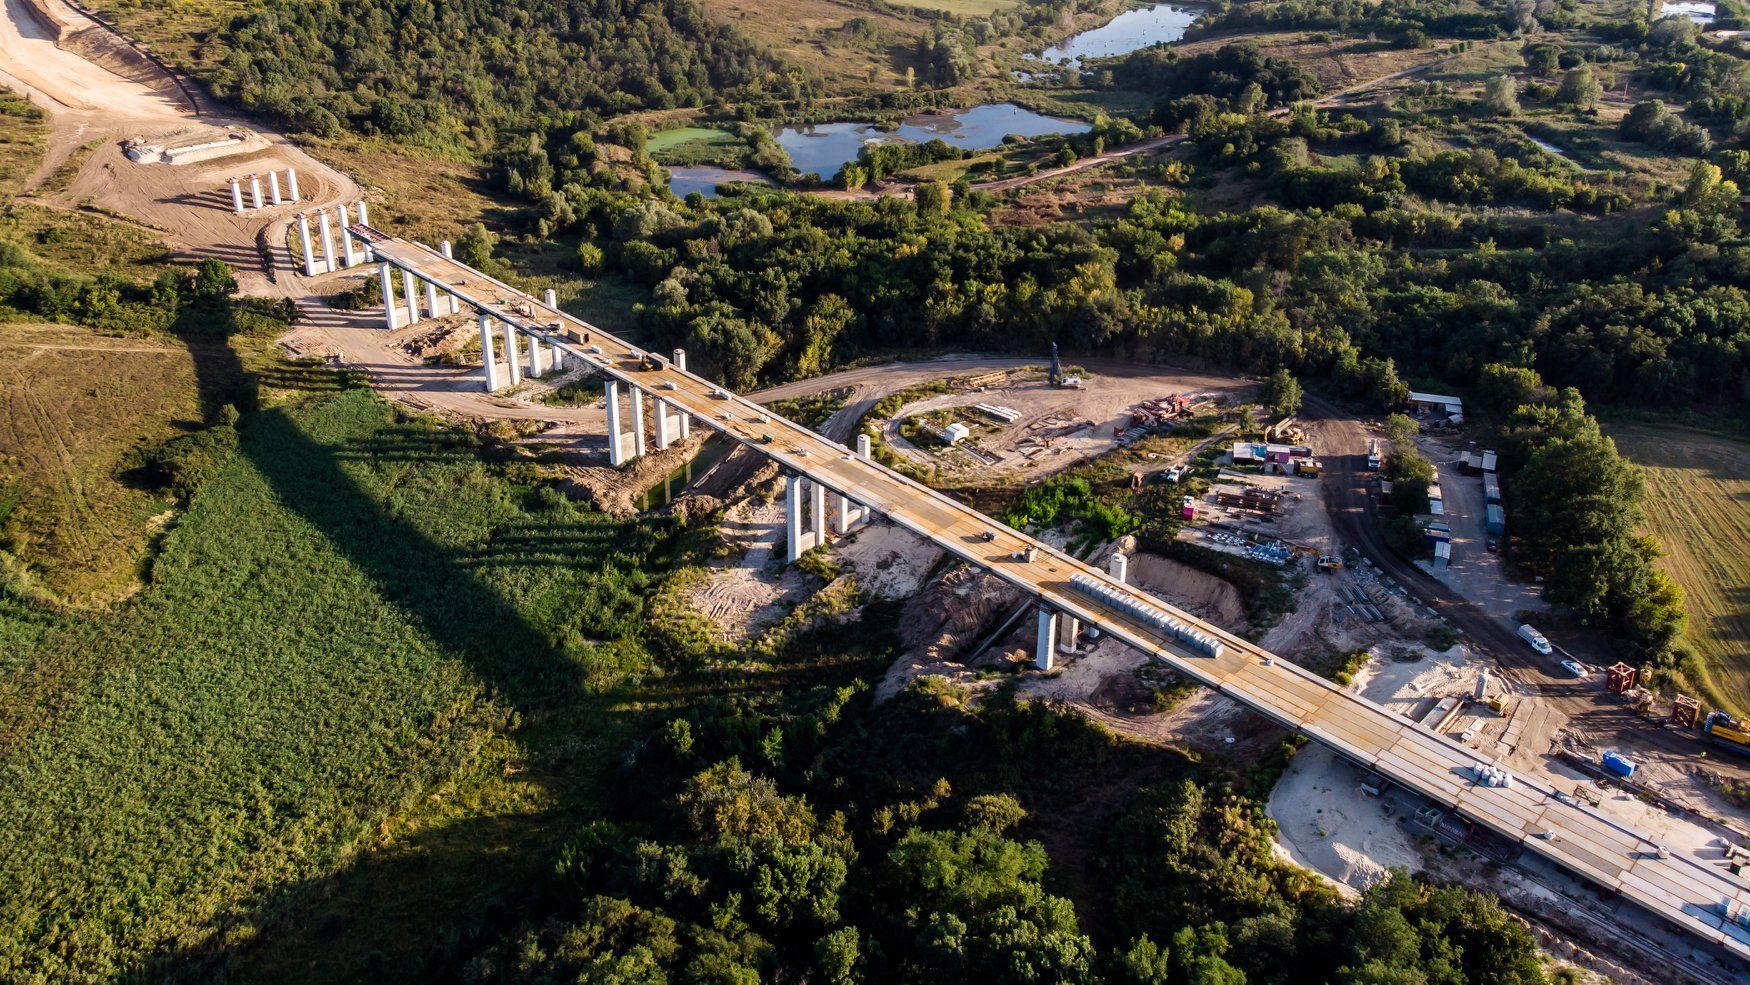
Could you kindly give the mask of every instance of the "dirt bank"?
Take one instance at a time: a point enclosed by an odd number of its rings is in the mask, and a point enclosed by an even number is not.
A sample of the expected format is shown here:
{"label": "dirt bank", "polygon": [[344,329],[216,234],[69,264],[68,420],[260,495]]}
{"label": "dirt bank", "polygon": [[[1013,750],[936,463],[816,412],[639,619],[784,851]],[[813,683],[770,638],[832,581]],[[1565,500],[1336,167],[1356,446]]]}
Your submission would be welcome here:
{"label": "dirt bank", "polygon": [[1156,554],[1139,553],[1130,560],[1130,580],[1138,586],[1191,613],[1231,631],[1237,631],[1245,628],[1245,603],[1238,589],[1230,582],[1177,561]]}

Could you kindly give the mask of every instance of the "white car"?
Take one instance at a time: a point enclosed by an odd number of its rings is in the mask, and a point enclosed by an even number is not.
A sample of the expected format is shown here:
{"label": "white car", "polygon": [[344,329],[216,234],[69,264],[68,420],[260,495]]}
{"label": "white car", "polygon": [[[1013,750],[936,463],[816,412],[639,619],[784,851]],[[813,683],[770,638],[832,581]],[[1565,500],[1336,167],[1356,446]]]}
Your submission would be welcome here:
{"label": "white car", "polygon": [[1585,666],[1573,660],[1563,660],[1560,665],[1576,678],[1583,678],[1589,675],[1589,671]]}

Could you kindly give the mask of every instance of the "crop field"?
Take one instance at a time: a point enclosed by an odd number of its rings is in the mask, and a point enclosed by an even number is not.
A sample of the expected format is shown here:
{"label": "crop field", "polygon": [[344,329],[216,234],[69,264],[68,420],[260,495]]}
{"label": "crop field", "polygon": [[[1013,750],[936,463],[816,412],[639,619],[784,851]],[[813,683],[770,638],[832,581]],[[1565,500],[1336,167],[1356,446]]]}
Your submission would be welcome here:
{"label": "crop field", "polygon": [[0,529],[8,549],[38,575],[45,590],[75,604],[103,603],[123,596],[137,586],[151,533],[159,527],[172,504],[121,479],[137,451],[179,433],[181,423],[202,418],[193,360],[187,348],[107,338],[66,326],[25,323],[0,327]]}
{"label": "crop field", "polygon": [[[670,539],[658,521],[616,521],[578,510],[548,487],[538,464],[495,456],[470,434],[399,414],[365,390],[341,390],[242,418],[236,455],[195,493],[186,514],[165,536],[146,590],[110,613],[50,613],[0,594],[0,859],[0,980],[108,980],[131,971],[153,979],[194,956],[247,943],[304,899],[348,891],[340,870],[355,850],[400,837],[397,878],[371,883],[398,912],[486,909],[483,899],[531,878],[522,861],[544,856],[499,848],[519,836],[513,818],[539,814],[564,792],[504,781],[483,794],[478,783],[423,796],[483,763],[507,778],[505,743],[519,721],[562,730],[578,773],[612,769],[612,757],[585,756],[619,726],[604,694],[616,681],[645,672],[642,611]],[[504,817],[462,818],[483,797]],[[435,870],[414,858],[444,857]]]}
{"label": "crop field", "polygon": [[1660,562],[1685,590],[1689,614],[1689,638],[1699,656],[1705,677],[1702,683],[1715,703],[1724,703],[1741,713],[1750,712],[1750,443],[1674,428],[1634,425],[1609,428],[1623,453],[1647,470],[1649,482],[1648,512],[1652,529],[1667,555]]}

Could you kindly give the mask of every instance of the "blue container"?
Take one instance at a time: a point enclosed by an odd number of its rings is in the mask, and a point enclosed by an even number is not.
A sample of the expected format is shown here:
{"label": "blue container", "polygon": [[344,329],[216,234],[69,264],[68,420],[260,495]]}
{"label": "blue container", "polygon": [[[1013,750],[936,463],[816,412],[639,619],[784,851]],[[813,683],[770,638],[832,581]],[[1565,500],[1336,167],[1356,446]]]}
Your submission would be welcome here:
{"label": "blue container", "polygon": [[1613,751],[1606,751],[1602,757],[1602,765],[1608,770],[1625,778],[1632,777],[1636,769],[1636,764]]}

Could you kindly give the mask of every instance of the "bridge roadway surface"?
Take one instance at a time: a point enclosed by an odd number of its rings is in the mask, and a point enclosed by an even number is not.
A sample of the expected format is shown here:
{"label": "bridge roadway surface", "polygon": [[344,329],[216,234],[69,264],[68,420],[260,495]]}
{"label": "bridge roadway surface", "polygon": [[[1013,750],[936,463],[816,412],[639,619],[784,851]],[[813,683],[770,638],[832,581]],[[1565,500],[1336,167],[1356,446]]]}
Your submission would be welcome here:
{"label": "bridge roadway surface", "polygon": [[[1750,884],[1689,854],[1662,849],[1647,836],[1524,776],[1514,775],[1510,786],[1494,787],[1474,783],[1472,767],[1494,764],[1466,746],[1428,730],[1157,598],[874,462],[856,457],[848,448],[725,391],[665,359],[657,371],[638,368],[644,351],[422,245],[357,225],[354,234],[372,245],[378,260],[409,271],[485,313],[546,341],[557,340],[572,358],[674,405],[700,423],[885,516],[893,522],[1037,597],[1056,611],[1079,618],[1276,721],[1321,742],[1401,785],[1450,808],[1741,958],[1750,958]],[[1085,573],[1214,636],[1224,644],[1222,656],[1211,658],[1166,643],[1146,624],[1071,587],[1070,578]],[[1031,564],[1011,559],[1030,546],[1038,551]]]}

